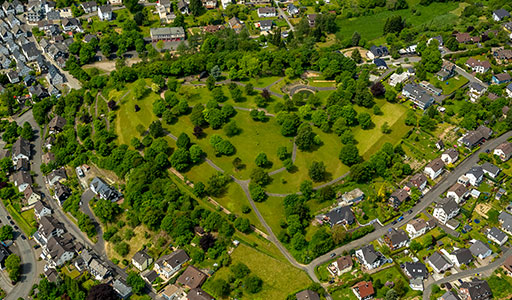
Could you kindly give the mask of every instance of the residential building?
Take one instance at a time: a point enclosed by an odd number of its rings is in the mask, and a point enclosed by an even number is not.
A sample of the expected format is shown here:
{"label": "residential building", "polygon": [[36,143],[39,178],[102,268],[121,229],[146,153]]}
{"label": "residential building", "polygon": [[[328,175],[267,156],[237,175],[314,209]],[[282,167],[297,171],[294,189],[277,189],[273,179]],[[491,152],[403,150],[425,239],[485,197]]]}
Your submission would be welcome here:
{"label": "residential building", "polygon": [[112,287],[121,299],[127,299],[131,296],[132,292],[132,287],[129,286],[125,281],[120,278],[116,278],[112,284]]}
{"label": "residential building", "polygon": [[474,259],[470,250],[466,248],[455,249],[450,255],[449,253],[449,257],[454,265],[458,267],[460,267],[463,265],[467,265]]}
{"label": "residential building", "polygon": [[50,172],[46,177],[46,181],[50,186],[54,186],[57,182],[60,182],[67,179],[67,175],[65,170],[62,166],[62,168],[56,169]]}
{"label": "residential building", "polygon": [[475,59],[471,57],[466,61],[465,65],[473,71],[481,74],[485,73],[492,67],[489,61],[486,60],[482,61]]}
{"label": "residential building", "polygon": [[355,217],[352,211],[351,210],[350,206],[344,206],[340,207],[337,207],[325,214],[325,218],[326,220],[330,225],[332,227],[336,225],[342,224],[343,225],[349,225],[355,222]]}
{"label": "residential building", "polygon": [[410,196],[408,192],[406,190],[402,189],[397,189],[391,194],[389,199],[388,200],[389,205],[396,209],[404,202],[410,200]]}
{"label": "residential building", "polygon": [[189,265],[185,270],[178,278],[176,282],[181,285],[187,288],[192,289],[201,287],[202,284],[206,281],[207,277],[207,275],[195,267],[191,265]]}
{"label": "residential building", "polygon": [[414,175],[413,175],[406,185],[409,189],[416,188],[420,191],[422,191],[425,189],[428,182],[427,177],[422,173],[418,173]]}
{"label": "residential building", "polygon": [[468,179],[470,184],[474,186],[476,186],[480,184],[483,179],[484,173],[483,168],[480,166],[475,166],[471,168],[465,175]]}
{"label": "residential building", "polygon": [[50,266],[55,268],[63,265],[74,257],[75,253],[72,241],[70,237],[55,236],[51,236],[48,240],[46,244],[42,246],[43,252],[41,256],[48,262]]}
{"label": "residential building", "polygon": [[501,169],[495,165],[488,162],[484,162],[481,166],[484,173],[485,174],[494,179],[494,178],[498,177],[499,173],[500,173]]}
{"label": "residential building", "polygon": [[19,193],[26,191],[24,190],[26,189],[33,184],[32,178],[29,172],[25,171],[18,171],[13,174],[13,181],[14,185],[18,188]]}
{"label": "residential building", "polygon": [[71,191],[68,187],[63,184],[59,182],[58,181],[55,185],[54,190],[54,198],[58,201],[59,205],[63,206],[62,205],[62,203],[71,195]]}
{"label": "residential building", "polygon": [[502,211],[498,217],[499,222],[502,229],[505,232],[512,235],[512,215],[511,215],[505,211]]}
{"label": "residential building", "polygon": [[349,192],[345,192],[342,196],[342,200],[346,203],[357,203],[363,200],[365,196],[364,192],[360,189],[359,188],[355,188]]}
{"label": "residential building", "polygon": [[34,191],[30,185],[23,191],[26,203],[29,206],[33,205],[37,202],[41,200],[41,196],[38,192]]}
{"label": "residential building", "polygon": [[276,9],[273,7],[259,7],[257,11],[258,17],[261,18],[276,17],[277,13],[276,14]]}
{"label": "residential building", "polygon": [[271,20],[261,20],[258,22],[260,30],[264,32],[267,32],[271,30],[273,25],[273,21]]}
{"label": "residential building", "polygon": [[328,269],[333,276],[340,276],[344,273],[348,272],[352,270],[353,264],[352,260],[350,256],[341,256],[328,267]]}
{"label": "residential building", "polygon": [[415,83],[408,83],[403,87],[402,91],[402,95],[410,99],[417,106],[421,109],[425,110],[426,109],[431,105],[433,104],[434,100],[434,98],[425,91],[425,90]]}
{"label": "residential building", "polygon": [[64,18],[61,23],[61,25],[64,31],[69,32],[82,32],[83,30],[82,28],[79,20],[75,18]]}
{"label": "residential building", "polygon": [[107,3],[111,5],[122,5],[122,0],[108,0]]}
{"label": "residential building", "polygon": [[409,79],[412,74],[407,71],[405,71],[400,74],[394,73],[390,76],[389,82],[390,86],[394,87],[404,82]]}
{"label": "residential building", "polygon": [[41,201],[37,201],[34,206],[34,214],[37,220],[39,220],[43,217],[51,215],[52,211],[46,204]]}
{"label": "residential building", "polygon": [[306,16],[307,20],[310,27],[314,27],[316,24],[316,20],[318,16],[317,14],[309,14],[307,15]]}
{"label": "residential building", "polygon": [[153,262],[153,258],[143,250],[139,250],[141,251],[136,252],[132,258],[132,263],[139,271],[143,271],[148,268],[151,263]]}
{"label": "residential building", "polygon": [[181,249],[179,249],[170,254],[165,255],[160,258],[155,262],[154,269],[159,275],[162,279],[167,280],[178,271],[180,270],[182,265],[189,260],[189,257],[185,251]]}
{"label": "residential building", "polygon": [[428,271],[426,267],[423,263],[419,262],[405,262],[403,268],[405,274],[411,279],[420,278],[425,280],[428,276]]}
{"label": "residential building", "polygon": [[508,85],[507,86],[505,90],[507,95],[507,97],[512,98],[512,83]]}
{"label": "residential building", "polygon": [[360,300],[365,300],[374,298],[375,292],[371,281],[361,281],[352,287],[352,290],[357,298]]}
{"label": "residential building", "polygon": [[64,127],[65,126],[67,122],[66,119],[58,115],[57,115],[53,118],[52,118],[48,124],[49,132],[49,134],[59,133],[59,132],[63,131]]}
{"label": "residential building", "polygon": [[29,42],[29,43],[22,45],[21,48],[23,53],[29,62],[30,61],[35,61],[40,54],[41,54],[39,50],[37,48],[34,42]]}
{"label": "residential building", "polygon": [[50,84],[55,85],[59,85],[64,83],[64,76],[60,73],[56,67],[50,64],[48,68],[48,74],[47,72],[46,78]]}
{"label": "residential building", "polygon": [[100,6],[97,11],[99,19],[103,21],[108,21],[112,20],[113,17],[112,8],[110,5],[102,5],[104,6]]}
{"label": "residential building", "polygon": [[460,209],[458,205],[455,200],[451,198],[446,198],[448,199],[443,199],[438,202],[435,207],[433,213],[433,217],[435,217],[440,223],[445,224],[451,219],[453,218],[459,213]]}
{"label": "residential building", "polygon": [[35,238],[38,243],[42,245],[46,245],[48,241],[51,237],[60,237],[65,233],[65,229],[64,225],[55,219],[48,216],[42,216],[39,221],[39,226],[37,232],[37,238]]}
{"label": "residential building", "polygon": [[320,296],[316,292],[309,290],[305,290],[300,292],[295,295],[297,300],[320,300]]}
{"label": "residential building", "polygon": [[5,268],[5,261],[8,257],[10,254],[9,250],[2,244],[0,242],[0,269],[4,270]]}
{"label": "residential building", "polygon": [[487,90],[487,88],[477,82],[471,82],[470,85],[469,93],[470,99],[472,102],[476,102],[482,95],[484,95]]}
{"label": "residential building", "polygon": [[396,230],[392,228],[384,235],[383,239],[384,241],[392,251],[408,246],[409,242],[409,238],[405,232],[401,229]]}
{"label": "residential building", "polygon": [[483,125],[480,125],[477,129],[469,132],[461,138],[459,139],[459,143],[469,148],[472,148],[478,145],[488,139],[492,134],[492,130],[487,127]]}
{"label": "residential building", "polygon": [[509,82],[512,78],[509,73],[504,72],[506,73],[502,73],[494,75],[493,74],[492,80],[491,78],[492,83],[497,84],[501,84]]}
{"label": "residential building", "polygon": [[479,43],[481,40],[482,39],[478,36],[471,36],[470,33],[464,32],[465,33],[460,33],[460,32],[455,34],[455,39],[456,37],[457,42],[462,43]]}
{"label": "residential building", "polygon": [[427,258],[429,265],[433,268],[436,273],[440,273],[445,271],[453,267],[453,264],[448,261],[443,255],[436,251],[432,255]]}
{"label": "residential building", "polygon": [[510,17],[510,13],[506,10],[502,8],[499,9],[492,12],[494,13],[492,14],[493,18],[496,22],[498,22]]}
{"label": "residential building", "polygon": [[418,218],[410,221],[406,226],[406,230],[409,235],[410,239],[413,239],[420,236],[424,234],[431,229],[435,227],[435,222],[431,221],[425,221],[424,219]]}
{"label": "residential building", "polygon": [[164,290],[160,294],[164,300],[178,300],[183,299],[185,295],[183,290],[184,289],[174,284],[171,284],[166,286]]}
{"label": "residential building", "polygon": [[293,3],[289,3],[291,4],[288,4],[287,9],[288,14],[293,17],[294,16],[299,14],[299,10]]}
{"label": "residential building", "polygon": [[115,202],[119,200],[122,196],[120,192],[118,191],[113,187],[109,185],[99,177],[94,177],[90,184],[90,188],[94,193],[100,197],[100,199],[111,200],[109,201]]}
{"label": "residential building", "polygon": [[377,68],[381,70],[385,70],[388,69],[387,63],[383,59],[379,58],[375,58],[373,61],[373,62],[377,67]]}
{"label": "residential building", "polygon": [[492,241],[496,243],[500,246],[504,245],[507,241],[508,240],[508,236],[502,231],[499,229],[495,227],[491,227],[493,228],[488,229],[487,233],[487,237]]}
{"label": "residential building", "polygon": [[474,240],[472,245],[469,248],[473,256],[477,257],[480,259],[484,259],[492,254],[492,251],[489,246],[485,243],[479,240]]}
{"label": "residential building", "polygon": [[448,61],[443,61],[442,65],[441,70],[436,73],[437,78],[441,81],[445,81],[454,76],[455,74],[455,64],[452,63]]}
{"label": "residential building", "polygon": [[364,246],[356,251],[355,254],[359,261],[361,265],[365,267],[367,270],[371,270],[379,267],[385,263],[386,263],[387,259],[379,252],[374,249],[373,245],[369,244],[369,245]]}
{"label": "residential building", "polygon": [[86,14],[87,14],[98,11],[97,10],[97,6],[98,7],[96,2],[94,1],[86,1],[88,2],[83,2],[80,4]]}
{"label": "residential building", "polygon": [[461,284],[459,288],[459,292],[462,298],[468,300],[485,300],[492,299],[492,293],[491,289],[489,285],[486,281],[474,278],[471,282],[466,281]]}
{"label": "residential building", "polygon": [[441,156],[441,160],[446,164],[453,164],[458,160],[459,154],[458,150],[457,150],[453,148],[450,148],[443,152],[443,153]]}
{"label": "residential building", "polygon": [[97,258],[92,258],[92,259],[89,264],[89,269],[90,273],[96,280],[101,281],[102,281],[107,278],[111,275],[111,271],[109,267],[103,262]]}
{"label": "residential building", "polygon": [[423,283],[423,279],[419,278],[413,278],[415,279],[410,279],[409,284],[412,290],[421,291],[423,291],[424,288]]}
{"label": "residential building", "polygon": [[194,288],[196,289],[191,289],[187,295],[187,300],[215,300],[212,296],[207,293],[200,288]]}
{"label": "residential building", "polygon": [[457,204],[458,204],[467,196],[469,192],[466,187],[463,184],[457,183],[450,187],[450,188],[447,193],[447,197],[450,198],[454,199]]}
{"label": "residential building", "polygon": [[244,26],[242,22],[236,17],[232,17],[234,18],[229,19],[228,23],[231,29],[232,29],[236,32],[234,33],[240,33],[242,30]]}
{"label": "residential building", "polygon": [[431,178],[429,179],[435,180],[443,171],[444,167],[444,163],[442,159],[441,158],[437,158],[432,161],[426,166],[424,172]]}
{"label": "residential building", "polygon": [[[10,83],[15,84],[20,82],[18,72],[12,70],[8,72],[7,75],[8,78]],[[14,56],[15,58],[17,57],[15,56]]]}
{"label": "residential building", "polygon": [[512,155],[512,143],[508,142],[504,142],[494,149],[493,154],[499,156],[502,161],[508,161]]}
{"label": "residential building", "polygon": [[[512,50],[508,49],[507,49],[502,48],[495,50],[493,54],[497,62],[501,64],[505,64],[511,61],[512,59]],[[510,32],[512,31],[512,22],[507,22],[504,26],[505,29]],[[512,32],[510,35],[512,36]]]}
{"label": "residential building", "polygon": [[450,291],[449,291],[445,293],[437,300],[461,300],[457,295]]}
{"label": "residential building", "polygon": [[150,30],[150,34],[152,42],[165,41],[163,42],[174,41],[184,41],[185,39],[185,32],[183,28],[184,27],[163,27],[161,28],[151,28]]}
{"label": "residential building", "polygon": [[17,164],[18,160],[22,159],[29,160],[31,155],[31,147],[30,142],[21,137],[19,139],[15,141],[12,147],[12,157],[13,165]]}
{"label": "residential building", "polygon": [[367,51],[367,56],[368,58],[374,60],[372,59],[378,58],[389,55],[389,51],[387,47],[382,45],[380,46],[371,46],[368,52]]}
{"label": "residential building", "polygon": [[512,276],[512,255],[507,257],[502,266],[503,269],[506,275],[511,276]]}
{"label": "residential building", "polygon": [[185,15],[188,14],[189,14],[190,10],[189,11],[189,6],[187,2],[183,0],[179,0],[177,4],[177,8],[180,13]]}

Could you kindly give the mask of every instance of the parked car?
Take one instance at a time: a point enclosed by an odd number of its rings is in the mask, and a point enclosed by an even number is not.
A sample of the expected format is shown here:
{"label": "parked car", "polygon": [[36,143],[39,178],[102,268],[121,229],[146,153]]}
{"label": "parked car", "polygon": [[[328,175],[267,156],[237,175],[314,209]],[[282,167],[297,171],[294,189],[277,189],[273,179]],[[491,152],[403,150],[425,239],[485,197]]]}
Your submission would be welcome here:
{"label": "parked car", "polygon": [[335,253],[331,253],[330,256],[332,258],[336,256],[336,254]]}

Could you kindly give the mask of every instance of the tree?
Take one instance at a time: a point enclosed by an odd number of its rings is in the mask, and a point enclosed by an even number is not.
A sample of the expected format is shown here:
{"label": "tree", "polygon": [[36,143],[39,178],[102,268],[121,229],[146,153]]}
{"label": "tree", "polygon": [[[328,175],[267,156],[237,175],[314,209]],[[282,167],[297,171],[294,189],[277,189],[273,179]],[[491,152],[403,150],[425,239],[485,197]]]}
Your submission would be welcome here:
{"label": "tree", "polygon": [[215,238],[209,233],[200,238],[199,244],[202,249],[206,252],[209,249],[214,246],[215,242]]}
{"label": "tree", "polygon": [[87,296],[86,300],[118,300],[118,297],[112,286],[108,284],[97,284],[99,285],[92,286]]}
{"label": "tree", "polygon": [[387,19],[385,23],[383,31],[384,31],[384,35],[387,35],[389,33],[399,33],[403,30],[405,26],[405,22],[400,15],[395,15],[388,18]]}
{"label": "tree", "polygon": [[324,163],[320,162],[314,161],[309,168],[308,172],[310,177],[313,181],[318,182],[323,181],[325,178],[326,167]]}
{"label": "tree", "polygon": [[362,129],[367,130],[365,129],[369,129],[374,125],[371,119],[371,115],[365,112],[363,112],[359,114],[357,118],[360,125]]}
{"label": "tree", "polygon": [[195,16],[199,16],[203,13],[204,9],[203,5],[201,0],[191,0],[189,5],[191,13]]}
{"label": "tree", "polygon": [[382,126],[381,127],[381,131],[383,134],[387,134],[391,133],[391,129],[388,123],[389,122],[384,122]]}
{"label": "tree", "polygon": [[13,229],[12,227],[8,225],[5,225],[0,228],[0,240],[3,241],[8,240],[12,240],[13,238]]}
{"label": "tree", "polygon": [[223,279],[219,278],[212,281],[210,285],[210,288],[213,294],[218,297],[223,298],[227,297],[230,293],[231,292],[230,287],[230,285]]}
{"label": "tree", "polygon": [[278,148],[277,153],[278,158],[282,161],[288,158],[290,154],[288,152],[287,148],[288,147],[282,146]]}
{"label": "tree", "polygon": [[206,85],[208,90],[211,91],[215,88],[216,84],[216,80],[215,77],[211,76],[209,76],[206,81]]}
{"label": "tree", "polygon": [[356,31],[353,34],[351,40],[353,48],[354,47],[359,45],[359,42],[361,38],[360,34]]}
{"label": "tree", "polygon": [[245,280],[244,282],[245,288],[249,293],[254,294],[259,292],[260,290],[261,292],[263,282],[260,278],[255,275],[249,275]]}
{"label": "tree", "polygon": [[249,275],[251,271],[250,270],[244,263],[240,262],[233,264],[230,268],[231,274],[232,272],[235,277],[235,278],[240,279],[244,278],[248,275]]}
{"label": "tree", "polygon": [[255,160],[256,165],[261,168],[262,168],[266,167],[270,165],[270,160],[269,162],[267,155],[264,153],[262,152],[258,154]]}
{"label": "tree", "polygon": [[252,83],[247,83],[244,88],[245,90],[246,95],[250,95],[249,96],[254,94],[254,87]]}
{"label": "tree", "polygon": [[386,91],[386,90],[383,84],[379,81],[377,81],[372,85],[370,89],[373,96],[376,97],[380,97],[384,95]]}
{"label": "tree", "polygon": [[251,231],[250,221],[246,218],[245,218],[240,217],[235,220],[234,225],[236,229],[243,233],[249,234]]}
{"label": "tree", "polygon": [[268,196],[267,195],[262,187],[258,185],[251,185],[250,188],[250,194],[254,201],[257,202],[262,202],[266,200]]}
{"label": "tree", "polygon": [[355,145],[351,144],[346,144],[348,145],[343,146],[340,152],[339,159],[340,157],[341,162],[348,166],[351,166],[359,162],[360,160],[358,149]]}
{"label": "tree", "polygon": [[395,92],[390,89],[385,91],[385,97],[386,101],[390,102],[391,103],[397,102],[396,101],[396,96],[397,98],[396,92]]}
{"label": "tree", "polygon": [[234,120],[229,121],[224,127],[224,131],[227,136],[230,137],[237,135],[241,132],[241,130],[237,125],[236,121]]}
{"label": "tree", "polygon": [[216,80],[221,76],[221,71],[218,65],[214,65],[210,71],[210,75],[214,77],[215,81]]}
{"label": "tree", "polygon": [[33,139],[34,135],[34,133],[31,125],[27,122],[26,121],[23,125],[20,136],[29,141]]}
{"label": "tree", "polygon": [[297,136],[295,140],[295,142],[299,150],[305,151],[310,150],[314,143],[314,139],[315,135],[312,130],[311,126],[307,123],[304,123],[299,126],[297,133]]}
{"label": "tree", "polygon": [[136,295],[141,295],[145,287],[145,282],[141,277],[140,275],[135,272],[131,271],[128,274],[127,281],[126,281],[128,285],[133,288],[132,289],[133,293],[138,294]]}
{"label": "tree", "polygon": [[421,244],[418,242],[414,240],[412,241],[411,241],[410,245],[410,249],[416,252],[421,250],[423,248]]}
{"label": "tree", "polygon": [[150,135],[156,138],[160,137],[164,135],[164,131],[160,120],[156,120],[152,122],[149,127],[149,131]]}
{"label": "tree", "polygon": [[353,59],[356,63],[360,63],[362,59],[361,55],[358,49],[354,49],[351,54],[351,55],[352,61]]}
{"label": "tree", "polygon": [[267,172],[262,168],[256,168],[251,171],[250,178],[252,183],[256,183],[255,184],[264,186],[270,182],[270,178]]}
{"label": "tree", "polygon": [[178,147],[179,148],[185,149],[189,149],[190,145],[190,139],[188,135],[186,133],[182,132],[178,137],[176,144]]}
{"label": "tree", "polygon": [[385,296],[385,300],[395,300],[399,299],[399,297],[397,293],[394,289],[389,289],[391,290],[388,290]]}
{"label": "tree", "polygon": [[146,93],[146,83],[144,79],[142,78],[135,81],[133,88],[133,92],[135,99],[141,99]]}
{"label": "tree", "polygon": [[499,222],[498,217],[500,213],[496,209],[492,208],[494,209],[489,210],[487,214],[489,223],[491,225],[497,225]]}
{"label": "tree", "polygon": [[170,162],[173,167],[177,170],[179,171],[183,171],[187,169],[190,165],[191,160],[189,151],[182,148],[178,148],[171,156],[170,158]]}
{"label": "tree", "polygon": [[15,254],[10,254],[5,261],[5,268],[7,271],[12,282],[17,282],[19,278],[20,275],[21,263],[20,257]]}
{"label": "tree", "polygon": [[313,193],[313,186],[312,182],[308,180],[304,180],[300,185],[300,191],[305,198],[309,200]]}
{"label": "tree", "polygon": [[124,257],[125,256],[129,253],[130,249],[130,247],[127,243],[123,241],[114,246],[114,250],[120,255]]}
{"label": "tree", "polygon": [[201,161],[204,155],[204,153],[200,147],[200,146],[194,144],[194,145],[191,146],[189,150],[190,154],[190,158],[192,162],[193,163],[197,163]]}

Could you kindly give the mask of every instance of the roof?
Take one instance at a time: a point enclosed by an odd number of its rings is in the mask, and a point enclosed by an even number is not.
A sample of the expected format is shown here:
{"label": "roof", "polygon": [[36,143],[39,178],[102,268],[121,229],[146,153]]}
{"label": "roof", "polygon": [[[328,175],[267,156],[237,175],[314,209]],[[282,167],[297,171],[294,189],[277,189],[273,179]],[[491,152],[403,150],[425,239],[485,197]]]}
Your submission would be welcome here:
{"label": "roof", "polygon": [[498,79],[500,81],[508,81],[512,79],[511,75],[510,74],[505,72],[506,73],[502,73],[494,75],[494,77]]}
{"label": "roof", "polygon": [[156,264],[161,264],[164,260],[168,264],[173,268],[177,267],[190,259],[186,252],[182,249],[179,249],[168,255],[163,256],[157,260]]}
{"label": "roof", "polygon": [[358,282],[354,287],[353,285],[353,289],[357,290],[358,294],[359,294],[360,298],[365,298],[374,295],[375,292],[373,287],[372,282],[368,281],[360,281],[362,282]]}
{"label": "roof", "polygon": [[404,202],[408,197],[409,199],[409,195],[406,190],[402,189],[398,189],[396,190],[389,196],[395,198],[401,202]]}
{"label": "roof", "polygon": [[475,59],[471,57],[466,61],[466,65],[473,67],[479,66],[484,68],[487,69],[491,68],[491,66],[490,62],[486,60],[482,61]]}
{"label": "roof", "polygon": [[93,258],[90,263],[88,267],[96,271],[99,275],[99,276],[104,277],[108,274],[110,270],[102,263],[99,259]]}
{"label": "roof", "polygon": [[45,205],[46,204],[41,201],[37,201],[34,206],[34,210],[35,214],[39,214],[43,211],[42,210],[46,208],[46,209],[50,209],[49,207]]}
{"label": "roof", "polygon": [[462,142],[468,146],[473,146],[477,143],[481,141],[483,139],[488,139],[492,134],[492,130],[482,125],[480,125],[476,130],[472,131],[471,131],[463,137]]}
{"label": "roof", "polygon": [[171,285],[167,285],[165,289],[162,291],[162,295],[164,295],[168,297],[169,298],[173,295],[177,293],[177,292],[181,290],[181,288],[174,284],[169,284]]}
{"label": "roof", "polygon": [[337,266],[339,270],[343,270],[347,268],[352,267],[353,265],[352,259],[348,256],[340,256],[336,261]]}
{"label": "roof", "polygon": [[490,163],[486,161],[482,165],[482,169],[487,172],[493,174],[498,174],[500,172],[500,168],[495,165]]}
{"label": "roof", "polygon": [[146,280],[151,283],[155,281],[158,276],[158,275],[155,270],[150,270],[149,272],[142,274],[142,277]]}
{"label": "roof", "polygon": [[455,255],[457,259],[457,261],[461,264],[469,264],[473,259],[473,257],[470,250],[466,248],[461,248],[452,252],[452,255]]}
{"label": "roof", "polygon": [[276,13],[276,9],[273,7],[259,7],[258,9],[258,13],[260,14],[275,13]]}
{"label": "roof", "polygon": [[436,208],[438,208],[444,211],[446,215],[449,215],[458,210],[459,208],[458,204],[451,198],[441,199],[436,205]]}
{"label": "roof", "polygon": [[297,300],[320,300],[319,294],[315,292],[310,290],[305,290],[300,292],[295,295]]}
{"label": "roof", "polygon": [[500,9],[496,9],[498,10],[493,11],[493,14],[497,16],[500,19],[507,18],[505,17],[510,17],[510,13],[506,10],[502,8]]}
{"label": "roof", "polygon": [[503,267],[509,271],[510,272],[512,272],[512,255],[508,257],[507,257],[503,264]]}
{"label": "roof", "polygon": [[210,295],[204,291],[200,288],[193,288],[195,289],[191,289],[187,295],[187,299],[190,300],[214,300],[214,298]]}
{"label": "roof", "polygon": [[427,164],[426,168],[430,168],[435,172],[439,171],[440,170],[444,167],[444,163],[439,157],[433,160],[428,164]]}
{"label": "roof", "polygon": [[418,173],[414,175],[413,175],[409,181],[409,186],[413,186],[418,188],[428,181],[426,176],[422,173]]}
{"label": "roof", "polygon": [[150,35],[153,36],[163,35],[180,36],[184,36],[185,34],[183,27],[161,27],[159,28],[150,28]]}
{"label": "roof", "polygon": [[242,25],[241,24],[240,20],[236,17],[232,17],[234,18],[229,19],[228,23],[232,29],[233,28],[236,26]]}
{"label": "roof", "polygon": [[17,156],[20,154],[30,157],[30,142],[26,140],[23,138],[18,138],[20,139],[16,140],[12,147],[12,154],[13,156]]}
{"label": "roof", "polygon": [[380,57],[381,56],[385,56],[389,55],[388,47],[380,45],[382,46],[371,46],[370,48],[370,52],[376,56]]}
{"label": "roof", "polygon": [[364,259],[368,264],[372,264],[378,260],[383,256],[382,255],[380,252],[375,251],[374,247],[371,243],[370,245],[367,245],[361,248],[362,254]]}
{"label": "roof", "polygon": [[505,142],[499,145],[499,146],[494,149],[499,150],[501,150],[505,155],[509,155],[512,154],[512,143],[508,142]]}
{"label": "roof", "polygon": [[401,229],[396,230],[394,229],[390,229],[390,231],[384,235],[391,241],[392,246],[396,246],[399,245],[404,242],[408,241],[409,239],[408,235]]}
{"label": "roof", "polygon": [[481,166],[473,166],[466,174],[467,177],[467,174],[472,174],[475,178],[479,178],[483,176],[484,175],[483,170]]}
{"label": "roof", "polygon": [[432,100],[433,99],[431,95],[430,95],[422,88],[417,84],[415,83],[408,83],[406,84],[405,84],[402,90],[404,93],[404,91],[408,93],[413,96],[414,96],[415,100],[416,101],[421,103],[426,104]]}
{"label": "roof", "polygon": [[408,224],[411,224],[415,231],[419,231],[424,228],[427,227],[427,223],[424,219],[419,218],[411,220]]}
{"label": "roof", "polygon": [[428,261],[439,270],[443,269],[445,266],[446,265],[450,263],[438,252],[436,250],[429,258],[428,256]]}
{"label": "roof", "polygon": [[272,20],[260,20],[259,23],[260,23],[260,27],[268,27],[272,26],[273,22]]}
{"label": "roof", "polygon": [[507,236],[504,232],[499,229],[495,227],[493,227],[488,230],[487,235],[494,238],[496,240],[501,242],[507,238]]}
{"label": "roof", "polygon": [[125,298],[131,294],[133,289],[120,279],[117,279],[113,282],[112,286],[115,291],[123,298]]}
{"label": "roof", "polygon": [[386,62],[382,59],[378,58],[375,58],[373,61],[376,66],[379,67],[386,67],[386,68],[388,67]]}
{"label": "roof", "polygon": [[471,282],[464,282],[460,285],[460,289],[467,289],[469,295],[470,295],[471,299],[490,299],[492,294],[490,287],[486,281],[477,279],[474,278]]}
{"label": "roof", "polygon": [[512,232],[512,215],[504,211],[502,211],[498,217],[499,220],[501,224],[501,226],[505,231]]}
{"label": "roof", "polygon": [[151,259],[151,256],[144,251],[142,250],[140,250],[133,255],[132,260],[140,264],[142,264],[146,262],[146,261]]}
{"label": "roof", "polygon": [[63,130],[63,129],[66,124],[66,119],[58,115],[57,115],[53,118],[52,118],[48,125],[51,130],[56,130],[60,131]]}
{"label": "roof", "polygon": [[25,171],[19,171],[15,173],[14,172],[13,177],[14,181],[18,184],[17,185],[23,184],[27,184],[31,185],[33,183],[32,178],[29,172]]}
{"label": "roof", "polygon": [[52,180],[56,178],[67,179],[67,177],[66,172],[64,168],[59,168],[54,170],[47,175],[48,180]]}
{"label": "roof", "polygon": [[463,195],[467,193],[467,190],[465,186],[459,183],[455,183],[448,191],[449,192],[454,192],[458,197],[462,197]]}
{"label": "roof", "polygon": [[476,240],[469,248],[471,252],[474,256],[484,255],[485,254],[490,250],[491,250],[489,246],[485,243],[479,240]]}
{"label": "roof", "polygon": [[349,206],[344,206],[342,207],[338,207],[334,209],[327,213],[326,212],[326,217],[328,217],[330,222],[331,226],[333,226],[341,222],[345,222],[350,224],[354,222],[355,221],[355,217]]}
{"label": "roof", "polygon": [[486,88],[477,82],[471,82],[470,86],[472,90],[473,89],[477,91],[480,92],[481,92],[485,90]]}
{"label": "roof", "polygon": [[40,227],[39,232],[45,236],[46,237],[54,231],[58,229],[65,230],[65,228],[63,224],[59,222],[54,218],[51,218],[47,216],[45,216],[40,219],[39,223]]}
{"label": "roof", "polygon": [[99,9],[100,13],[111,13],[112,11],[112,7],[109,5],[101,5],[103,6],[99,6],[98,11]]}
{"label": "roof", "polygon": [[456,149],[450,148],[443,152],[443,155],[448,155],[452,160],[458,157],[459,153]]}
{"label": "roof", "polygon": [[423,263],[419,262],[407,262],[404,264],[404,268],[407,272],[412,278],[426,278],[428,275],[428,271],[426,267]]}
{"label": "roof", "polygon": [[195,267],[191,265],[189,265],[185,271],[181,275],[177,280],[178,283],[182,285],[186,286],[190,288],[197,288],[201,286],[207,278],[207,275]]}
{"label": "roof", "polygon": [[29,42],[29,43],[22,45],[22,50],[26,53],[27,57],[34,57],[40,54],[40,53],[36,46],[34,42]]}
{"label": "roof", "polygon": [[450,291],[449,291],[442,295],[443,296],[439,299],[446,300],[460,300],[460,298],[455,294],[454,294]]}

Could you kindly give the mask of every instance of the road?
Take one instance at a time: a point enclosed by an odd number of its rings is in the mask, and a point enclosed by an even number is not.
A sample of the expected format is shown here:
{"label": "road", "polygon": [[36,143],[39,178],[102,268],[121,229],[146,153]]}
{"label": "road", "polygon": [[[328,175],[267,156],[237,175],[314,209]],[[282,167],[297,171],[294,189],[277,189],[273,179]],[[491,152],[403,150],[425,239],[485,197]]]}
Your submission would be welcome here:
{"label": "road", "polygon": [[441,279],[428,285],[423,292],[423,299],[426,300],[430,299],[431,290],[434,284],[440,285],[440,284],[459,280],[467,277],[472,276],[477,273],[480,273],[488,271],[492,271],[500,267],[509,256],[512,255],[512,248],[506,251],[500,258],[491,263],[480,268],[471,269],[469,270],[465,270],[460,272]]}
{"label": "road", "polygon": [[471,74],[467,72],[462,68],[456,65],[456,69],[457,73],[458,73],[464,77],[469,80],[469,83],[476,82],[487,88],[488,86],[489,85],[483,82],[479,79],[475,77]]}
{"label": "road", "polygon": [[276,8],[277,8],[279,15],[283,17],[289,26],[291,31],[294,31],[294,27],[290,21],[288,17],[280,6],[279,3],[279,1],[275,0],[273,0],[274,3]]}

